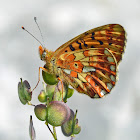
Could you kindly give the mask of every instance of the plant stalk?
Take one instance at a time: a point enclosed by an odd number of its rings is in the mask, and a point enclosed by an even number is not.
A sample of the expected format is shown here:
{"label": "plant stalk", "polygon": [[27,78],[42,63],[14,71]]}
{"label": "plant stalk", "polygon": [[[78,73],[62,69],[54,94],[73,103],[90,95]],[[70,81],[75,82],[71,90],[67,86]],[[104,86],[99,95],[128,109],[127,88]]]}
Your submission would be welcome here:
{"label": "plant stalk", "polygon": [[54,126],[53,127],[53,133],[55,136],[55,140],[57,140],[56,130]]}
{"label": "plant stalk", "polygon": [[[47,126],[52,135],[54,139],[55,140],[57,140],[56,133],[56,131],[53,133],[49,126],[47,122],[44,123],[47,125]],[[56,127],[53,127],[53,132],[55,128]]]}

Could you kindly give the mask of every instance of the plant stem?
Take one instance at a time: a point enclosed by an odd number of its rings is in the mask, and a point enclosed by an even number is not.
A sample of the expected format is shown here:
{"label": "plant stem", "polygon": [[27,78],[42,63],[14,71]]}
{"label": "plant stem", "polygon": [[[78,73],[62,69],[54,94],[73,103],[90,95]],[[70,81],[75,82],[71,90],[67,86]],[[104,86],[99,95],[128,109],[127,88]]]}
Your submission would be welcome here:
{"label": "plant stem", "polygon": [[47,125],[47,126],[52,135],[54,139],[55,140],[57,140],[56,133],[55,131],[55,134],[53,133],[49,126],[47,122],[44,123]]}
{"label": "plant stem", "polygon": [[55,136],[55,139],[57,140],[56,130],[54,126],[53,127],[53,132]]}
{"label": "plant stem", "polygon": [[78,110],[77,109],[74,117],[74,119],[76,119],[77,114]]}
{"label": "plant stem", "polygon": [[33,105],[30,101],[28,101],[28,105],[34,106],[35,107],[34,103]]}

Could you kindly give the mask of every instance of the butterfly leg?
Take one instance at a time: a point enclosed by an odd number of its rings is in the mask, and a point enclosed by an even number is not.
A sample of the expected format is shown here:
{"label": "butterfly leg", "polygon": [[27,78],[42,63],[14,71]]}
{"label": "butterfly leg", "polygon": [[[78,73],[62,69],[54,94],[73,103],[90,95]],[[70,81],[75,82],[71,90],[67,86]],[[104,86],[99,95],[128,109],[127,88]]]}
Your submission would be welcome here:
{"label": "butterfly leg", "polygon": [[62,80],[58,77],[58,79],[61,83],[62,89],[62,102],[63,100],[63,84]]}
{"label": "butterfly leg", "polygon": [[36,88],[38,85],[40,81],[40,69],[41,69],[46,72],[47,72],[47,69],[43,68],[44,67],[39,67],[39,74],[38,81],[36,85],[32,91],[33,92]]}

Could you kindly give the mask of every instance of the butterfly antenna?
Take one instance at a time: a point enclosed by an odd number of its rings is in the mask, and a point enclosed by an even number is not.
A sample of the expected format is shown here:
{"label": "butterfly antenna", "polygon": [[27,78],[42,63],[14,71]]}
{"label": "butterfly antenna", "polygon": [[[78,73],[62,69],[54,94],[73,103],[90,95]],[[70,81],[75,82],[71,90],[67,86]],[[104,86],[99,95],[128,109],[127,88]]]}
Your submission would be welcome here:
{"label": "butterfly antenna", "polygon": [[40,43],[43,48],[43,44],[32,34],[22,26],[22,29],[32,36],[32,37]]}
{"label": "butterfly antenna", "polygon": [[37,22],[37,18],[35,17],[34,16],[34,20],[38,28],[41,35],[41,37],[44,45],[44,39],[40,28]]}

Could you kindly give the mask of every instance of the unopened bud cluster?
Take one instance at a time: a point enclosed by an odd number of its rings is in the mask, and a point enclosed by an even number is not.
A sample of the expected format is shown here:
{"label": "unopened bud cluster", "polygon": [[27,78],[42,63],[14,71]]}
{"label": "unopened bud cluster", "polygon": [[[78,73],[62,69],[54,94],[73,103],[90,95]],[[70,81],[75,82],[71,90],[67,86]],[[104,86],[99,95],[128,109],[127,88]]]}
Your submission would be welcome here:
{"label": "unopened bud cluster", "polygon": [[[44,121],[47,123],[45,124],[49,124],[55,127],[60,126],[61,126],[62,133],[66,136],[74,136],[75,134],[79,134],[81,130],[81,128],[78,124],[78,119],[76,119],[77,111],[74,115],[74,112],[68,107],[66,103],[68,98],[70,98],[73,94],[74,90],[68,87],[68,86],[65,82],[61,81],[59,81],[52,75],[48,73],[44,72],[42,72],[42,75],[44,80],[47,85],[43,84],[44,88],[45,89],[41,90],[39,96],[38,94],[38,99],[41,103],[42,104],[34,105],[34,111],[36,116],[39,120]],[[18,88],[18,92],[19,98],[22,104],[30,104],[30,102],[32,98],[32,94],[30,85],[26,79],[23,83],[22,78],[20,83],[19,81]]]}

